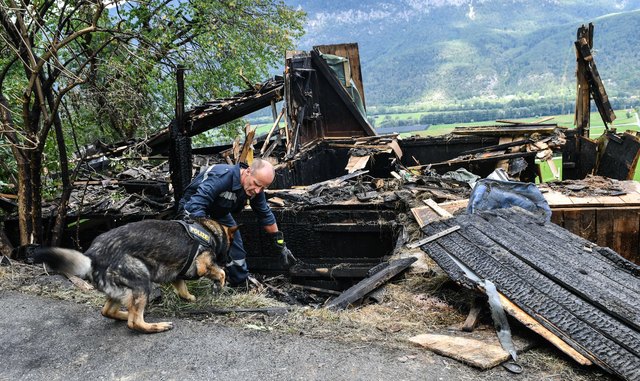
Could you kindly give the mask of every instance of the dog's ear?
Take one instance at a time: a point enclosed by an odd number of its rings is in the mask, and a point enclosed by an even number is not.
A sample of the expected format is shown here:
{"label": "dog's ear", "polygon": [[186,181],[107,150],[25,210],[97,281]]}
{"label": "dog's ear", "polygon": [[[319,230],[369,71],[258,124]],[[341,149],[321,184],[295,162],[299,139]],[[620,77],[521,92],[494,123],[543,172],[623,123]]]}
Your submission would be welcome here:
{"label": "dog's ear", "polygon": [[232,242],[234,234],[242,225],[242,224],[231,227],[225,227],[225,230],[227,233],[228,238],[230,242]]}

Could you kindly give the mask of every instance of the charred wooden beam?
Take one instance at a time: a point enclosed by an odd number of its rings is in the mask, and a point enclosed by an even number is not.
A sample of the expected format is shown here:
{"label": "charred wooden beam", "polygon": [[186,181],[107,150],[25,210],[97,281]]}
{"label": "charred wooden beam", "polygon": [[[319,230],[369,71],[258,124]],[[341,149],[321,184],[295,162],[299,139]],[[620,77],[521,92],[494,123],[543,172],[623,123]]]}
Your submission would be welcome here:
{"label": "charred wooden beam", "polygon": [[345,291],[338,297],[329,302],[326,307],[329,309],[336,310],[344,309],[353,304],[406,269],[418,259],[416,257],[409,257],[390,262],[388,266]]}
{"label": "charred wooden beam", "polygon": [[[203,104],[185,113],[185,117],[184,136],[191,137],[214,128],[261,109],[270,105],[272,101],[278,101],[282,99],[283,93],[284,81],[282,77],[276,77],[263,83],[258,86],[236,94],[232,97],[214,100]],[[156,153],[162,152],[166,150],[171,138],[170,131],[170,126],[147,139],[146,144]]]}
{"label": "charred wooden beam", "polygon": [[554,132],[558,128],[558,124],[549,124],[541,123],[539,124],[505,125],[479,126],[459,127],[455,127],[452,133],[459,135],[480,135],[503,136],[515,136],[534,133],[544,133],[549,134]]}
{"label": "charred wooden beam", "polygon": [[[588,83],[590,92],[605,125],[612,123],[616,118],[615,114],[609,100],[603,83],[598,72],[591,50],[593,42],[584,37],[579,37],[575,44],[579,60],[581,60],[585,63],[581,67],[584,71],[585,76]],[[592,37],[593,31],[593,25],[590,23],[590,32]]]}
{"label": "charred wooden beam", "polygon": [[190,111],[188,115],[190,122],[187,126],[187,135],[193,136],[224,124],[249,114],[253,112],[269,106],[274,101],[278,101],[282,100],[283,82],[282,78],[275,78],[268,88],[262,88],[259,92],[243,97],[229,99],[226,103],[222,102],[213,104],[209,107],[203,110],[198,112],[198,109]]}
{"label": "charred wooden beam", "polygon": [[522,145],[534,143],[533,139],[524,139],[502,144],[495,145],[491,146],[468,150],[461,153],[463,155],[469,154],[473,154],[485,152],[491,152],[504,150],[504,149],[513,147],[522,146]]}
{"label": "charred wooden beam", "polygon": [[[587,72],[585,59],[581,59],[580,50],[576,48],[576,71],[577,85],[575,118],[574,122],[579,135],[585,137],[589,138],[590,134],[590,94],[589,83],[587,79]],[[577,32],[577,40],[585,40],[591,48],[593,45],[593,24],[591,23],[587,26],[582,25]],[[579,152],[581,148],[580,140],[577,140],[577,146]]]}
{"label": "charred wooden beam", "polygon": [[177,207],[179,201],[182,197],[184,191],[191,181],[192,173],[192,164],[191,139],[187,134],[184,107],[184,66],[179,66],[176,74],[177,88],[175,118],[170,127],[169,161],[171,174],[171,180],[173,185],[175,205]]}
{"label": "charred wooden beam", "polygon": [[318,50],[316,48],[310,52],[314,66],[324,77],[358,123],[360,128],[362,128],[367,135],[376,135],[376,133],[365,118],[356,107],[353,100],[331,71],[327,63],[322,59]]}

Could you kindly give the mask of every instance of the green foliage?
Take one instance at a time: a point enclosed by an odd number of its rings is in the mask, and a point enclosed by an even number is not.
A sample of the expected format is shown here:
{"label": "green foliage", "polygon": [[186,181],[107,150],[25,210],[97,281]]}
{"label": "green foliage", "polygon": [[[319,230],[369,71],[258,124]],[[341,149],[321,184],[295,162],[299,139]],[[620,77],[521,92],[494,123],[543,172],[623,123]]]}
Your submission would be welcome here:
{"label": "green foliage", "polygon": [[[99,140],[109,143],[135,137],[146,136],[167,126],[173,117],[176,93],[175,74],[178,64],[186,67],[185,81],[187,108],[212,98],[227,96],[247,86],[240,74],[252,81],[259,82],[267,77],[269,68],[280,62],[287,49],[292,49],[297,38],[301,37],[304,13],[288,7],[280,0],[197,0],[174,2],[151,0],[140,2],[113,2],[113,8],[102,10],[91,2],[41,0],[32,3],[16,0],[17,8],[4,3],[0,4],[0,32],[3,42],[14,43],[14,48],[0,43],[0,95],[6,99],[9,112],[2,118],[11,117],[19,149],[29,149],[42,141],[44,166],[52,173],[59,170],[58,149],[52,134],[42,127],[44,122],[50,124],[57,113],[62,121],[64,138],[70,154],[79,146]],[[45,60],[41,71],[43,83],[51,88],[55,97],[61,100],[59,109],[39,110],[37,93],[30,84],[31,63],[16,55],[21,49],[16,26],[17,14],[26,21],[30,38],[30,48]],[[0,176],[14,183],[15,162],[6,146],[9,142],[0,135]],[[75,33],[91,27],[95,11],[99,14],[96,30],[76,37]],[[226,139],[237,132],[237,125],[222,129]],[[59,183],[49,178],[44,185],[55,189]],[[67,38],[72,40],[67,44],[59,44]],[[45,136],[35,138],[40,131]]]}

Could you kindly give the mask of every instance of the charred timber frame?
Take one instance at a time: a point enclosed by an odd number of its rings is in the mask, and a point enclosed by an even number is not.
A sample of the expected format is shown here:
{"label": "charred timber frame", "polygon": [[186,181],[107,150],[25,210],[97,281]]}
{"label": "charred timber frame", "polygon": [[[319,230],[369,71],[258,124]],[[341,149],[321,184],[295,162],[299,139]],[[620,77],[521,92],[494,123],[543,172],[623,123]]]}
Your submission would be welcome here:
{"label": "charred timber frame", "polygon": [[567,146],[563,152],[563,179],[581,179],[594,170],[596,162],[596,151],[595,143],[589,140],[590,134],[590,100],[593,99],[608,131],[608,124],[612,124],[616,117],[599,74],[592,54],[593,44],[594,27],[591,22],[588,26],[581,26],[577,32],[577,40],[575,41],[577,89],[575,115],[576,134],[567,138]]}
{"label": "charred timber frame", "polygon": [[170,166],[171,178],[173,184],[175,201],[174,208],[178,205],[184,191],[190,182],[192,175],[192,162],[191,139],[186,133],[184,113],[184,66],[179,66],[176,73],[177,87],[177,92],[175,114],[175,119],[170,126],[169,162]]}

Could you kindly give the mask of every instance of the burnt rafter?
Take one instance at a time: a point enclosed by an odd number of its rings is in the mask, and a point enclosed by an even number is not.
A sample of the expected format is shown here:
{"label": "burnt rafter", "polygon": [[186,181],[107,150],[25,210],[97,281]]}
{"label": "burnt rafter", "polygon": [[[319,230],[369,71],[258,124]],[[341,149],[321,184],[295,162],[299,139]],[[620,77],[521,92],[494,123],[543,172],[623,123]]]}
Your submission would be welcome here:
{"label": "burnt rafter", "polygon": [[283,93],[284,78],[278,76],[257,85],[252,89],[247,90],[237,94],[232,97],[213,100],[196,107],[187,113],[187,117],[188,121],[186,130],[189,136],[193,136],[266,107],[270,105],[272,101],[281,101]]}
{"label": "burnt rafter", "polygon": [[[262,83],[256,84],[253,88],[238,93],[231,97],[212,100],[195,107],[185,113],[185,135],[191,137],[219,126],[244,116],[268,106],[273,102],[281,101],[283,94],[284,78],[277,76]],[[165,128],[149,139],[146,144],[155,152],[162,152],[167,146],[170,139],[169,128]]]}
{"label": "burnt rafter", "polygon": [[612,123],[616,118],[615,114],[609,100],[603,83],[597,69],[591,50],[589,43],[584,37],[575,42],[577,53],[580,59],[584,61],[584,65],[582,66],[585,70],[585,75],[588,82],[591,94],[594,101],[605,125]]}
{"label": "burnt rafter", "polygon": [[362,114],[357,109],[353,100],[343,87],[339,82],[335,75],[333,75],[327,63],[321,58],[320,53],[316,50],[312,50],[310,53],[311,58],[315,67],[327,81],[331,87],[342,101],[357,123],[364,132],[368,135],[376,135],[374,130]]}

